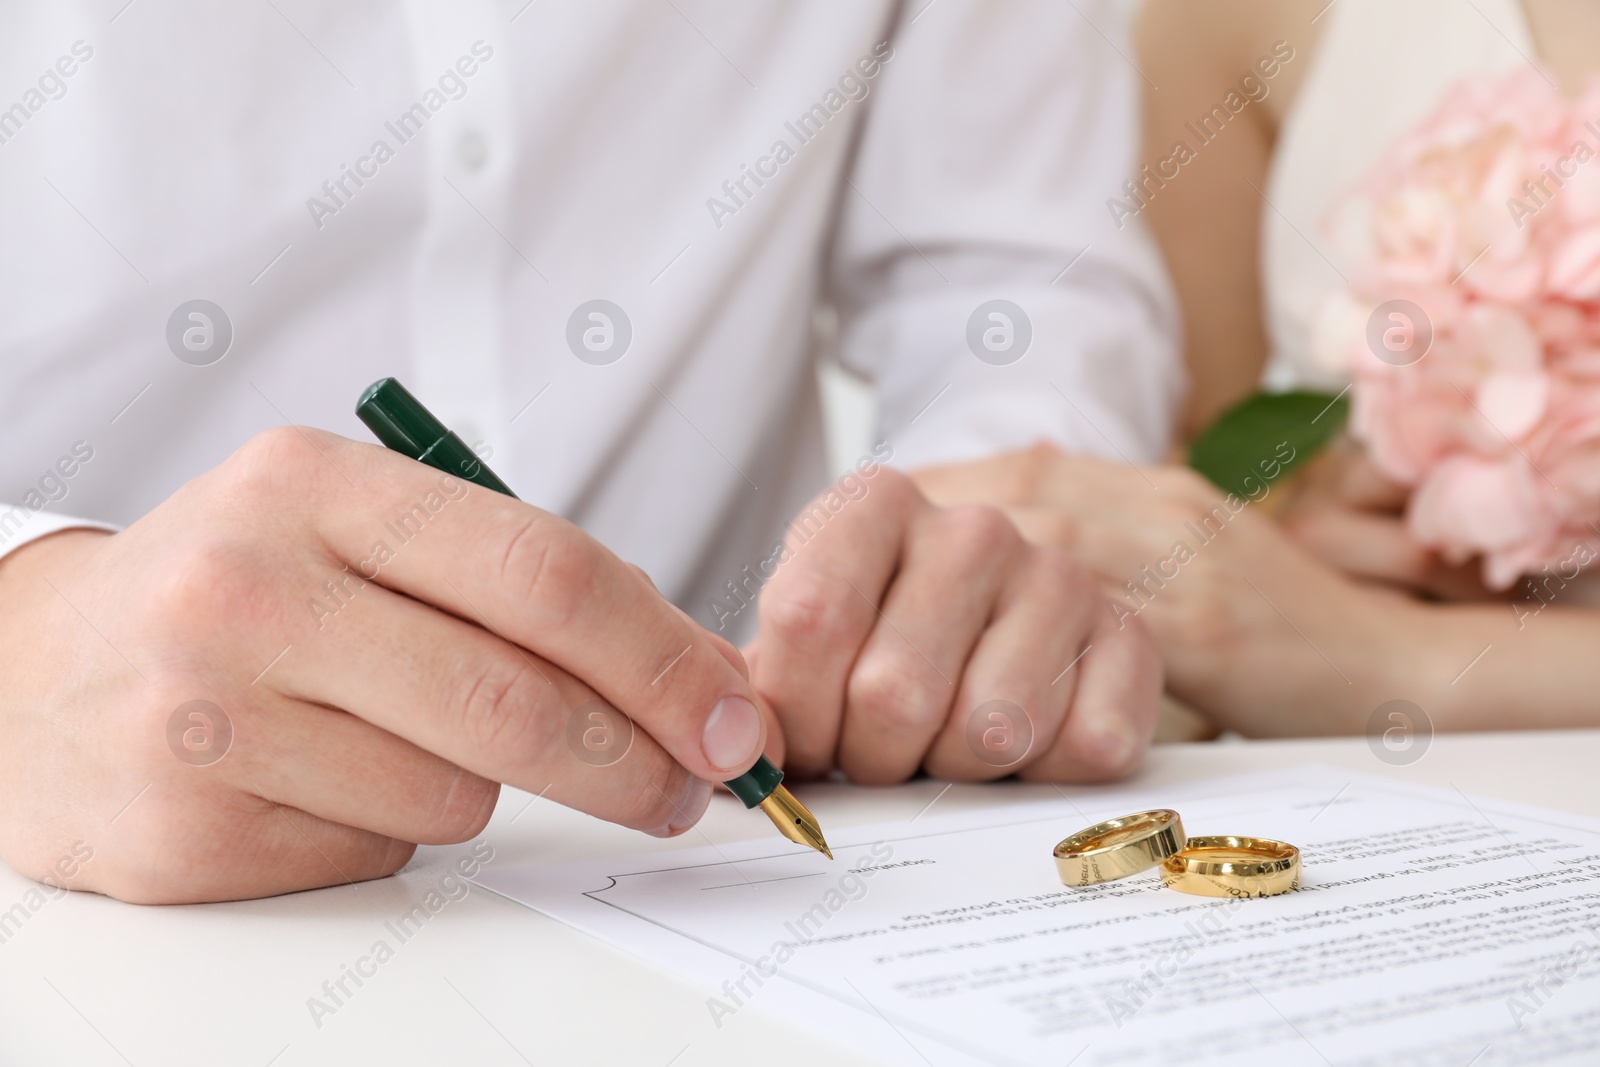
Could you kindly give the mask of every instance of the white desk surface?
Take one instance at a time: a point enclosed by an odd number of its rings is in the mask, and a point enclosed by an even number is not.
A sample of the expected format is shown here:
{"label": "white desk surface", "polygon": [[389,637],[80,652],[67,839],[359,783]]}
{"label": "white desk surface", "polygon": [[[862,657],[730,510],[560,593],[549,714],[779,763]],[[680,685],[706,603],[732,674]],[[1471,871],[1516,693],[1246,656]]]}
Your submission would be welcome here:
{"label": "white desk surface", "polygon": [[[753,1011],[741,1011],[718,1030],[709,1017],[705,990],[480,888],[444,907],[334,1013],[315,1024],[306,1001],[387,933],[385,925],[412,907],[470,845],[424,848],[406,870],[391,879],[252,902],[168,908],[137,907],[75,893],[45,903],[0,945],[0,1064],[294,1067],[306,1064],[627,1064],[641,1067],[866,1063],[822,1038]],[[1314,762],[1600,817],[1599,731],[1440,736],[1417,764],[1396,768],[1376,759],[1363,739],[1159,745],[1133,783],[1156,786]],[[508,790],[483,838],[494,846],[494,866],[720,843],[771,831],[762,817],[744,812],[731,797],[718,797],[699,832],[665,843],[601,823],[522,793]],[[890,789],[858,789],[830,783],[800,791],[826,828],[909,817],[938,796],[945,783],[922,781]],[[951,787],[936,810],[974,809],[1010,798],[1055,797],[1053,787],[1007,784]],[[0,865],[0,914],[20,900],[32,883]]]}

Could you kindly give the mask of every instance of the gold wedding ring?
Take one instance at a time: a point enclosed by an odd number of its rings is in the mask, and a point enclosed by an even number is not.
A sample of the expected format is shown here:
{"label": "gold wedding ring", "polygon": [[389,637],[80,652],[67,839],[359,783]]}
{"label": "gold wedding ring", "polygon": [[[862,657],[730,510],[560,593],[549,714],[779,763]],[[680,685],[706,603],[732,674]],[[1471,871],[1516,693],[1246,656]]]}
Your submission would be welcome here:
{"label": "gold wedding ring", "polygon": [[1062,882],[1071,886],[1085,886],[1119,879],[1151,869],[1179,852],[1185,845],[1185,836],[1178,812],[1166,809],[1156,809],[1098,823],[1063,840],[1055,848],[1053,853]]}
{"label": "gold wedding ring", "polygon": [[1280,894],[1298,888],[1301,868],[1300,853],[1296,847],[1282,842],[1251,837],[1221,836],[1201,836],[1189,839],[1183,849],[1162,862],[1160,872],[1163,883],[1168,887],[1186,893],[1208,896],[1250,898]]}

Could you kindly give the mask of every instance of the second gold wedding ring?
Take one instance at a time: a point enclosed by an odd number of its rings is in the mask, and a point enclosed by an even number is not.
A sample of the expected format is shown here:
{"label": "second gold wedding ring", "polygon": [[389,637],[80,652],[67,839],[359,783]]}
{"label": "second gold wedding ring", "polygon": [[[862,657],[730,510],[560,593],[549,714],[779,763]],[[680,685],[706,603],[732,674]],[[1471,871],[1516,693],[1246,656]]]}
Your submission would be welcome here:
{"label": "second gold wedding ring", "polygon": [[1183,850],[1167,859],[1161,865],[1161,880],[1169,888],[1197,895],[1248,898],[1276,895],[1297,888],[1301,869],[1299,850],[1295,846],[1276,841],[1251,837],[1221,836],[1199,836],[1188,840]]}
{"label": "second gold wedding ring", "polygon": [[1178,813],[1168,809],[1157,809],[1102,822],[1068,837],[1056,846],[1053,853],[1062,882],[1071,886],[1085,886],[1119,879],[1151,869],[1179,852],[1185,846],[1185,836]]}

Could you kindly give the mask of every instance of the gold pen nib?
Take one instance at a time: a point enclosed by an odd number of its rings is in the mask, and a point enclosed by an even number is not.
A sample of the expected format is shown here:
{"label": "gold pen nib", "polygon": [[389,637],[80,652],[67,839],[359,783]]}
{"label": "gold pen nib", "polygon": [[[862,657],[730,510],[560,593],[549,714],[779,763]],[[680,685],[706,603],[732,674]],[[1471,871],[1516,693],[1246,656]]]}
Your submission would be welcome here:
{"label": "gold pen nib", "polygon": [[780,783],[759,805],[781,833],[790,840],[812,848],[824,854],[831,860],[832,854],[812,813]]}

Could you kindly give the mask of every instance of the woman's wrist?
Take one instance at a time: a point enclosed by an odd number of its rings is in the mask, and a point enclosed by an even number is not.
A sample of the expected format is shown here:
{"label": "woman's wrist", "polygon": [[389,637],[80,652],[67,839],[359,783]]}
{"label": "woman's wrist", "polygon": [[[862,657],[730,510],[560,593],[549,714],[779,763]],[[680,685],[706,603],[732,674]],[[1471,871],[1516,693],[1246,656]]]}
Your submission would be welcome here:
{"label": "woman's wrist", "polygon": [[1508,603],[1484,602],[1470,604],[1413,602],[1407,627],[1417,635],[1411,685],[1405,687],[1439,732],[1571,726],[1593,718],[1588,699],[1593,650],[1600,638],[1600,614],[1588,609],[1547,609],[1536,618],[1519,621]]}

